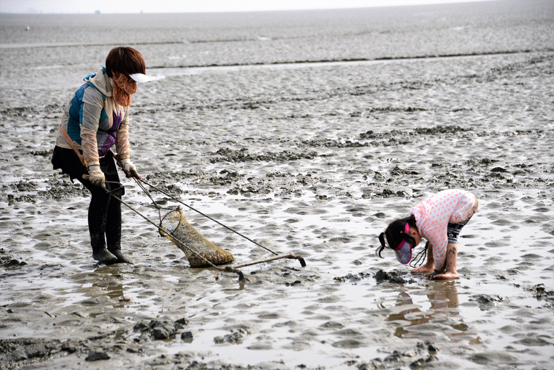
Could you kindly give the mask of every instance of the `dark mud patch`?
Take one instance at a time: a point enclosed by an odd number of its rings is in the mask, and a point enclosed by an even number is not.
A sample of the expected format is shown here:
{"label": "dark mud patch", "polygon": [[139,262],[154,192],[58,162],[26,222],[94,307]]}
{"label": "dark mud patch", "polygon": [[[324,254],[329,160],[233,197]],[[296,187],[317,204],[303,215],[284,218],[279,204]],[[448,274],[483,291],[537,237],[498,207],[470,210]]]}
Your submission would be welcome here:
{"label": "dark mud patch", "polygon": [[10,268],[14,268],[23,266],[27,264],[28,263],[19,258],[16,258],[9,253],[3,248],[0,248],[0,267]]}
{"label": "dark mud patch", "polygon": [[363,133],[359,134],[359,140],[371,140],[396,139],[397,143],[401,144],[399,138],[404,137],[414,137],[430,135],[447,134],[452,135],[464,132],[471,131],[471,129],[467,128],[463,128],[459,126],[439,126],[424,128],[416,128],[412,130],[392,130],[388,132],[383,132],[379,133],[372,130],[367,131]]}
{"label": "dark mud patch", "polygon": [[[168,356],[162,355],[158,358],[149,362],[149,365],[154,367],[168,365],[177,365],[179,369],[190,370],[209,370],[213,369],[230,370],[267,370],[268,366],[258,366],[248,365],[244,367],[240,365],[227,364],[218,361],[214,363],[210,362],[210,363],[199,362],[195,360],[189,360],[193,356],[187,353],[178,353],[172,356]],[[276,362],[270,364],[269,368],[277,368],[284,365],[282,362]]]}
{"label": "dark mud patch", "polygon": [[362,280],[370,277],[374,275],[369,273],[359,272],[361,273],[354,274],[350,273],[344,276],[336,277],[332,278],[337,282],[342,283],[348,282],[352,283],[356,283]]}
{"label": "dark mud patch", "polygon": [[[386,188],[380,191],[376,190],[373,194],[374,197],[383,198],[389,198],[400,197],[409,198],[410,194],[405,191],[399,190],[400,191],[396,191]],[[372,197],[369,195],[367,195],[367,199],[368,198]]]}
{"label": "dark mud patch", "polygon": [[[0,369],[20,368],[28,365],[45,361],[60,353],[67,355],[74,354],[81,358],[85,356],[85,361],[96,361],[107,360],[116,356],[121,352],[136,353],[142,353],[146,344],[154,340],[171,340],[188,325],[188,319],[182,318],[177,320],[163,319],[146,320],[138,323],[131,329],[123,329],[104,333],[100,332],[87,338],[66,340],[26,339],[0,339]],[[77,314],[75,322],[85,321],[85,318]]]}
{"label": "dark mud patch", "polygon": [[539,300],[543,299],[549,301],[551,305],[554,301],[554,291],[548,290],[546,289],[545,284],[540,283],[536,285],[531,288],[528,289],[534,297],[538,299]]}
{"label": "dark mud patch", "polygon": [[406,273],[401,272],[397,271],[387,272],[380,269],[374,276],[377,284],[388,282],[396,284],[402,284],[415,283],[415,280],[411,278],[405,278]]}
{"label": "dark mud patch", "polygon": [[319,139],[315,139],[302,141],[301,144],[310,147],[338,148],[357,148],[368,147],[372,145],[369,143],[364,143],[357,141],[347,140],[349,139],[343,141],[335,139],[329,139],[321,138]]}
{"label": "dark mud patch", "polygon": [[388,106],[390,107],[375,107],[369,108],[365,110],[359,111],[355,111],[350,113],[350,117],[363,117],[373,113],[380,113],[401,112],[409,112],[407,113],[422,111],[429,111],[425,108],[415,107],[407,107],[405,108]]}
{"label": "dark mud patch", "polygon": [[507,299],[498,295],[489,295],[486,294],[482,295],[475,296],[471,299],[469,300],[473,300],[478,303],[481,310],[487,310],[498,306],[508,301],[507,300]]}
{"label": "dark mud patch", "polygon": [[142,341],[151,339],[160,340],[174,338],[177,332],[186,327],[188,323],[188,319],[182,318],[175,321],[169,320],[156,320],[144,321],[136,324],[133,328],[134,332],[138,332],[141,334],[138,341]]}
{"label": "dark mud patch", "polygon": [[255,154],[250,154],[248,148],[243,148],[238,150],[234,150],[227,148],[223,148],[214,153],[217,157],[210,159],[210,163],[227,162],[258,162],[262,161],[267,162],[271,161],[280,162],[296,161],[302,159],[306,159],[311,160],[317,157],[319,153],[313,152],[307,153],[299,152],[301,153],[296,153],[289,151],[285,151],[277,153]]}
{"label": "dark mud patch", "polygon": [[41,189],[42,185],[35,181],[21,180],[17,183],[2,186],[2,193],[7,196],[2,200],[6,201],[10,204],[21,202],[30,203],[36,203],[40,201],[53,199],[58,200],[70,197],[75,197],[88,196],[88,191],[79,183],[74,183],[65,178],[55,178],[48,179],[48,189],[44,190]]}
{"label": "dark mud patch", "polygon": [[433,364],[438,364],[439,359],[436,355],[438,349],[432,341],[428,340],[424,342],[418,342],[414,348],[402,352],[395,350],[389,355],[382,359],[378,358],[368,361],[363,361],[355,365],[358,370],[396,369],[408,366],[411,368],[423,368],[428,366],[433,367]]}
{"label": "dark mud patch", "polygon": [[20,366],[39,362],[43,361],[60,352],[64,351],[68,353],[75,352],[75,348],[70,345],[68,341],[56,340],[26,339],[0,339],[0,369],[6,369],[19,368]]}
{"label": "dark mud patch", "polygon": [[48,104],[40,108],[34,107],[13,107],[0,110],[0,117],[4,118],[4,116],[9,117],[17,117],[32,118],[42,113],[58,113],[62,110],[62,106],[58,104]]}
{"label": "dark mud patch", "polygon": [[214,338],[214,342],[217,344],[241,344],[250,333],[247,329],[243,328],[241,328],[236,331],[232,333],[222,336],[218,336]]}
{"label": "dark mud patch", "polygon": [[93,351],[92,353],[91,351],[85,359],[85,361],[94,362],[92,361],[108,360],[111,358],[107,352],[99,351]]}
{"label": "dark mud patch", "polygon": [[210,183],[220,186],[229,185],[234,183],[240,180],[243,176],[244,175],[240,175],[237,171],[233,171],[225,170],[226,169],[219,171],[218,175],[209,178]]}

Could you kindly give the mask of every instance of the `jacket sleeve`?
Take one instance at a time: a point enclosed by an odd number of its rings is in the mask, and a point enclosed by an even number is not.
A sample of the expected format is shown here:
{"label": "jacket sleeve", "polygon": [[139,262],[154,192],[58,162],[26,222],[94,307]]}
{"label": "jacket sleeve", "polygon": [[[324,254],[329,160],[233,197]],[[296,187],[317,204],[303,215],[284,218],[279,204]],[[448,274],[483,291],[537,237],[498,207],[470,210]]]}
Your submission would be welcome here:
{"label": "jacket sleeve", "polygon": [[82,146],[84,158],[88,165],[99,164],[98,147],[96,136],[102,111],[104,107],[104,100],[101,94],[93,88],[87,88],[84,93],[83,100],[81,103],[79,115],[80,119],[80,131],[82,142]]}
{"label": "jacket sleeve", "polygon": [[433,247],[433,257],[435,265],[435,269],[441,271],[444,267],[446,259],[447,241],[447,236],[439,238],[435,241],[436,247],[433,241],[430,242]]}
{"label": "jacket sleeve", "polygon": [[117,154],[121,160],[130,158],[129,130],[129,108],[127,107],[125,111],[125,115],[120,127],[117,133],[116,146]]}

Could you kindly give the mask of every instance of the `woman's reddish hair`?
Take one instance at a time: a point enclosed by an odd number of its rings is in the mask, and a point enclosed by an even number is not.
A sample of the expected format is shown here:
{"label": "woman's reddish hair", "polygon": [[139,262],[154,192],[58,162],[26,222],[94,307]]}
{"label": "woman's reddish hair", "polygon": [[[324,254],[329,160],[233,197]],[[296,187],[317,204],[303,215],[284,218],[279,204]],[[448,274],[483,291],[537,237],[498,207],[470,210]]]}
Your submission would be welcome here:
{"label": "woman's reddish hair", "polygon": [[113,72],[117,72],[127,76],[137,73],[145,74],[145,63],[141,53],[135,49],[130,47],[117,47],[110,50],[110,51],[106,59],[106,71],[108,76],[113,78]]}

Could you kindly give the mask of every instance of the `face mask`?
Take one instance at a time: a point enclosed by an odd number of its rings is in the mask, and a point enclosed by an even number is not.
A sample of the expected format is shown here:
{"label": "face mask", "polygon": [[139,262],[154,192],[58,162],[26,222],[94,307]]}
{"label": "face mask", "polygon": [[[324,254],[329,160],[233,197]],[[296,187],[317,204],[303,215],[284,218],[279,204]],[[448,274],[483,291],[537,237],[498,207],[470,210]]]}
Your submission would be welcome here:
{"label": "face mask", "polygon": [[113,90],[114,100],[119,104],[123,106],[130,106],[132,102],[131,95],[137,91],[137,87],[136,82],[124,75],[118,73],[114,73],[113,82]]}

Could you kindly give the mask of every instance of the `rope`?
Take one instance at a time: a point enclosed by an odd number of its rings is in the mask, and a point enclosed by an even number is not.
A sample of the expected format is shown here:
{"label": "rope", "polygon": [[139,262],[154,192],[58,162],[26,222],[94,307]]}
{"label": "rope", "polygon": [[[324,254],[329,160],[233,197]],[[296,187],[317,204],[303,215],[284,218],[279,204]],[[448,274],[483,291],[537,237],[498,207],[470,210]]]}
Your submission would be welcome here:
{"label": "rope", "polygon": [[151,197],[150,193],[142,184],[137,178],[133,177],[133,178],[137,184],[145,193],[151,200],[158,211],[159,218],[160,220],[160,225],[162,221],[161,211],[162,207],[156,203],[152,196]]}
{"label": "rope", "polygon": [[229,227],[207,215],[186,204],[180,200],[172,196],[172,195],[141,179],[136,179],[135,177],[135,181],[139,182],[139,181],[149,186],[155,190],[167,196],[173,200],[183,205],[205,217],[225,228],[238,235],[258,246],[275,255],[279,254],[265,247],[244,235],[237,231]]}

